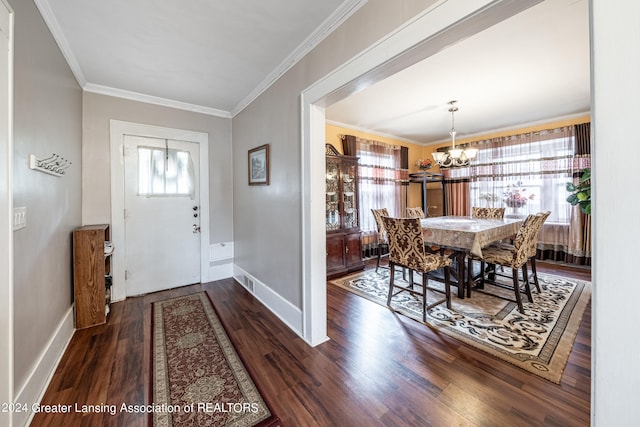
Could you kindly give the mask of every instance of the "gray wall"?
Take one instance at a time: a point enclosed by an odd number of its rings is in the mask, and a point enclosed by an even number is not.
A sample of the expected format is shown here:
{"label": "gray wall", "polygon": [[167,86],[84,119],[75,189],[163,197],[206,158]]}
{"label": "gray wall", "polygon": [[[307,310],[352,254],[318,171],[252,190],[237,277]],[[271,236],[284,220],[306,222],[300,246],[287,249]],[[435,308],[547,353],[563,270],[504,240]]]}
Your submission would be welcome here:
{"label": "gray wall", "polygon": [[[300,93],[310,85],[432,4],[434,0],[414,1],[399,1],[371,0],[361,9],[251,104],[233,118],[234,195],[235,253],[235,264],[257,278],[298,308],[302,308],[301,211],[301,158]],[[247,186],[247,150],[266,143],[270,144],[271,173],[269,186]]]}
{"label": "gray wall", "polygon": [[[27,228],[14,232],[14,381],[16,393],[22,387],[72,303],[71,231],[81,223],[82,186],[81,131],[82,93],[66,62],[32,1],[9,0],[15,11],[14,142],[14,206],[27,206]],[[73,163],[64,177],[56,177],[28,169],[28,156],[48,157],[52,153],[57,153]]]}
{"label": "gray wall", "polygon": [[233,198],[231,144],[231,119],[215,117],[209,115],[86,92],[83,98],[83,183],[82,224],[111,223],[110,184],[110,131],[109,124],[111,119],[208,133],[209,137],[210,243],[233,241],[233,233],[232,202]]}

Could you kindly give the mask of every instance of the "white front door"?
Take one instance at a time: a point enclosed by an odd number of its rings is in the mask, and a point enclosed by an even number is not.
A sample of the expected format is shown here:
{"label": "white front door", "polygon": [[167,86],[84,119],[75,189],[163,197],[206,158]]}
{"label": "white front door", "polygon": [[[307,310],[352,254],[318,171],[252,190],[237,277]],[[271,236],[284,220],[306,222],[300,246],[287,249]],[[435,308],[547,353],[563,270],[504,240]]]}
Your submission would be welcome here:
{"label": "white front door", "polygon": [[133,296],[200,282],[200,235],[199,174],[199,147],[197,143],[139,136],[124,135],[125,238],[125,273],[126,295]]}

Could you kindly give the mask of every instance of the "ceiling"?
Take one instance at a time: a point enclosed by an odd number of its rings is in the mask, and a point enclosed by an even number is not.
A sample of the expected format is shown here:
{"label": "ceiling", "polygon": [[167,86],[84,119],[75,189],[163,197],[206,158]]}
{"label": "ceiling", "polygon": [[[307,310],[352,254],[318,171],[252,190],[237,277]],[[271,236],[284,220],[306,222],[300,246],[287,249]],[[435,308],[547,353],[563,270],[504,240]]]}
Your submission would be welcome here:
{"label": "ceiling", "polygon": [[[84,0],[34,0],[57,41],[80,85],[86,90],[182,108],[232,118],[367,1],[365,0],[246,0],[242,1],[208,0],[191,0],[186,8],[179,2],[144,0]],[[588,0],[547,0],[327,108],[325,117],[332,123],[424,144],[447,140],[451,124],[447,101],[457,100],[456,129],[459,139],[489,131],[588,113],[590,102]]]}
{"label": "ceiling", "polygon": [[60,47],[81,86],[86,90],[137,99],[228,117],[243,108],[332,31],[366,2],[362,0],[244,0],[240,1],[218,0],[161,1],[155,0],[34,0]]}
{"label": "ceiling", "polygon": [[455,114],[455,128],[458,139],[495,131],[551,121],[555,119],[587,115],[590,109],[590,76],[588,0],[546,0],[435,55],[327,108],[326,117],[328,122],[423,144],[442,142],[450,139],[451,121],[448,102],[456,99],[459,110]]}

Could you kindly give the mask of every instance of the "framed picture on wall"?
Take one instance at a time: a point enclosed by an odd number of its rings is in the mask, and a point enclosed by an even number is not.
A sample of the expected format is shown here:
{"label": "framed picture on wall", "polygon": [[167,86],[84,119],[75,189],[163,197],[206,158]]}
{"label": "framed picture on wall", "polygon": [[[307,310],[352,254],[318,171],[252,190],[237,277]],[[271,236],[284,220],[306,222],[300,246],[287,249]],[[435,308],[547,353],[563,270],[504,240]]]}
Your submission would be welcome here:
{"label": "framed picture on wall", "polygon": [[248,151],[248,185],[269,185],[269,144],[266,144],[252,149]]}

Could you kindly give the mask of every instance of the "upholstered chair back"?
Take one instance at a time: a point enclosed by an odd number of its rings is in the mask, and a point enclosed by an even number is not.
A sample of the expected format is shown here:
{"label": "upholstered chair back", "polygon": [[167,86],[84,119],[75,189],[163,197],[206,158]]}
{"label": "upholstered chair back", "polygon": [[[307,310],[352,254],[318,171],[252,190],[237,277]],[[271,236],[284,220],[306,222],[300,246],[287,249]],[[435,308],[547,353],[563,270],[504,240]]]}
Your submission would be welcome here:
{"label": "upholstered chair back", "polygon": [[476,207],[472,207],[472,218],[485,219],[504,219],[505,207],[499,208]]}
{"label": "upholstered chair back", "polygon": [[524,264],[528,260],[530,251],[532,246],[537,239],[537,234],[539,230],[538,225],[541,217],[536,214],[529,214],[526,218],[517,233],[513,243],[514,249],[513,254],[513,258],[509,264],[513,268],[518,268]]}
{"label": "upholstered chair back", "polygon": [[409,218],[424,218],[425,216],[424,212],[421,207],[416,207],[412,208],[406,208],[406,216]]}
{"label": "upholstered chair back", "polygon": [[548,212],[541,212],[535,215],[537,216],[535,226],[534,237],[531,239],[529,247],[527,251],[527,254],[529,258],[536,256],[537,249],[537,245],[539,237],[540,232],[545,222],[549,216],[551,212],[547,211]]}
{"label": "upholstered chair back", "polygon": [[383,220],[388,234],[389,244],[389,260],[393,263],[420,272],[426,272],[438,269],[450,263],[449,259],[436,254],[426,253],[424,244],[423,231],[419,218],[394,218],[384,217]]}
{"label": "upholstered chair back", "polygon": [[378,244],[388,244],[388,240],[387,233],[385,226],[382,220],[383,217],[388,217],[389,215],[388,211],[385,207],[381,209],[371,209],[377,226],[378,240]]}

